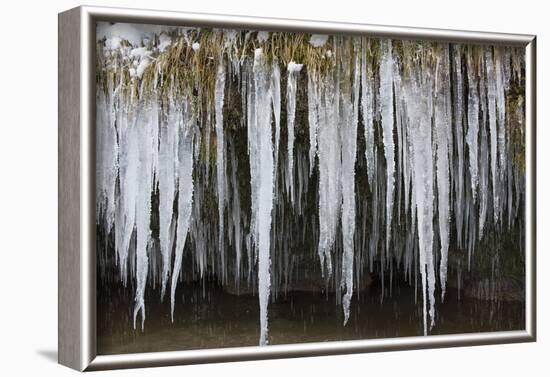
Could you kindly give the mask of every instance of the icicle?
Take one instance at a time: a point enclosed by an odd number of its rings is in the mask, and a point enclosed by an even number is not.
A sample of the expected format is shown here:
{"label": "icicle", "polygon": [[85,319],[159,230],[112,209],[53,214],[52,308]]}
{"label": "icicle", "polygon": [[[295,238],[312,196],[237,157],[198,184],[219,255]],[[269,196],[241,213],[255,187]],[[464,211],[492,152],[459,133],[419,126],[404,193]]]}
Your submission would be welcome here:
{"label": "icicle", "polygon": [[183,119],[178,128],[179,135],[177,177],[178,175],[178,211],[176,241],[175,259],[171,277],[171,320],[174,321],[175,294],[178,279],[181,269],[183,254],[189,227],[192,209],[194,184],[193,181],[193,167],[194,163],[193,154],[193,124],[194,119],[191,114],[190,105],[187,98],[184,100]]}
{"label": "icicle", "polygon": [[[404,180],[407,175],[407,168],[404,163],[406,154],[406,127],[403,127],[403,123],[404,113],[402,97],[402,87],[399,60],[395,59],[393,66],[393,86],[395,102],[395,122],[397,135],[396,154],[396,188],[397,224],[401,224],[402,210],[402,203],[405,203],[405,214],[408,210],[408,205],[407,200],[403,201],[404,192],[406,189],[407,196],[409,188],[403,185]],[[402,251],[400,247],[396,245],[397,253],[397,263],[399,264],[402,255]],[[397,241],[402,242],[403,240],[398,237]]]}
{"label": "icicle", "polygon": [[380,65],[380,110],[383,136],[383,140],[386,163],[386,252],[388,252],[391,239],[391,230],[394,192],[395,150],[393,135],[394,114],[392,85],[393,87],[393,68],[392,45],[390,40],[380,41],[382,55]]}
{"label": "icicle", "polygon": [[158,106],[157,99],[153,98],[150,104],[144,104],[148,107],[144,115],[139,114],[136,126],[139,152],[138,157],[138,168],[137,181],[133,183],[137,186],[136,221],[136,232],[137,236],[136,257],[136,289],[133,319],[134,329],[136,328],[137,315],[141,312],[141,326],[143,331],[145,316],[145,307],[144,296],[147,280],[147,276],[149,267],[148,250],[148,246],[150,239],[151,199],[151,195],[155,173],[153,164],[154,156],[158,151],[158,140],[154,131],[158,129]]}
{"label": "icicle", "polygon": [[253,106],[255,114],[249,123],[249,150],[252,182],[251,189],[253,207],[251,212],[256,215],[255,225],[253,229],[255,246],[258,254],[258,286],[260,310],[260,345],[268,345],[268,306],[271,286],[270,265],[270,241],[274,187],[274,163],[271,126],[271,114],[270,101],[271,97],[270,70],[264,57],[262,49],[256,49],[253,68],[254,80],[254,96],[248,104],[249,109]]}
{"label": "icicle", "polygon": [[[421,274],[423,301],[424,333],[427,336],[428,329],[433,326],[435,318],[435,273],[433,261],[433,217],[434,213],[433,202],[434,195],[433,186],[434,179],[431,136],[431,116],[432,108],[431,104],[432,96],[430,75],[425,66],[418,66],[417,62],[414,66],[409,68],[411,77],[406,81],[405,94],[410,130],[409,136],[412,148],[413,172],[413,202],[416,208],[417,223],[419,246],[419,267]],[[428,328],[428,314],[431,321]]]}
{"label": "icicle", "polygon": [[466,138],[469,151],[469,162],[471,181],[472,198],[476,203],[478,183],[479,181],[478,172],[478,144],[479,122],[479,102],[478,79],[478,64],[480,63],[475,61],[475,50],[469,50],[467,62],[468,88],[468,129]]}
{"label": "icicle", "polygon": [[98,213],[103,214],[106,224],[106,228],[107,234],[112,229],[115,219],[115,197],[116,179],[118,172],[118,166],[117,159],[118,147],[116,139],[116,117],[115,106],[116,96],[112,91],[112,85],[110,85],[111,94],[107,95],[101,90],[99,90],[97,102],[97,157],[96,162],[97,208]]}
{"label": "icicle", "polygon": [[373,74],[370,62],[370,40],[364,38],[362,42],[361,88],[362,90],[361,101],[362,119],[364,127],[365,149],[365,154],[367,165],[367,174],[370,185],[374,185],[374,172],[375,174],[374,157],[374,138],[373,115],[374,103]]}
{"label": "icicle", "polygon": [[499,216],[500,200],[498,190],[498,176],[499,178],[497,155],[497,143],[498,137],[496,107],[496,79],[492,53],[490,49],[486,48],[485,51],[485,60],[487,83],[487,107],[489,121],[490,139],[491,172],[492,174],[493,210],[495,223],[498,223]]}
{"label": "icicle", "polygon": [[502,57],[503,53],[502,49],[496,47],[494,48],[495,80],[495,87],[496,91],[495,96],[496,103],[497,127],[499,170],[499,190],[503,190],[499,195],[499,202],[500,206],[498,209],[499,218],[502,217],[502,206],[506,196],[503,189],[506,185],[505,176],[507,163],[506,138],[506,101],[505,96],[506,78],[503,69]]}
{"label": "icicle", "polygon": [[[202,198],[204,194],[203,190],[199,189],[197,184],[197,190],[193,190],[192,212],[191,217],[192,219],[189,226],[193,228],[189,231],[189,236],[192,237],[196,254],[194,258],[198,267],[199,277],[203,280],[207,262],[209,232],[210,232],[208,225],[205,224],[202,219],[201,205],[203,201]],[[195,150],[199,145],[197,138],[197,134],[195,134]],[[174,234],[175,229],[173,229]]]}
{"label": "icicle", "polygon": [[271,83],[272,91],[271,89],[271,94],[273,110],[275,121],[275,143],[274,147],[275,165],[277,165],[278,160],[278,156],[280,137],[280,124],[281,102],[281,92],[280,87],[281,75],[279,66],[277,62],[274,62],[272,66]]}
{"label": "icicle", "polygon": [[235,266],[236,269],[235,276],[236,285],[240,280],[241,275],[240,271],[241,265],[242,247],[241,214],[241,207],[237,179],[237,158],[234,150],[234,146],[231,142],[230,146],[231,150],[231,168],[232,204],[233,205],[231,213],[233,217],[234,243],[236,257]]}
{"label": "icicle", "polygon": [[218,246],[221,257],[222,271],[221,279],[223,284],[226,280],[225,271],[226,262],[225,259],[225,241],[224,237],[225,233],[224,220],[226,181],[225,183],[226,169],[225,146],[225,141],[223,121],[223,110],[225,90],[225,67],[223,60],[218,64],[215,86],[214,100],[215,106],[216,149],[217,192],[218,206],[218,219],[219,223],[218,238]]}
{"label": "icicle", "polygon": [[489,163],[488,138],[485,126],[483,126],[481,130],[480,159],[480,172],[479,188],[480,198],[479,221],[479,239],[483,239],[485,223],[487,219],[488,204],[489,186]]}
{"label": "icicle", "polygon": [[341,204],[341,188],[340,184],[341,164],[341,150],[339,128],[334,126],[338,123],[338,102],[339,94],[333,78],[326,77],[320,83],[322,106],[319,107],[318,140],[319,184],[319,247],[318,251],[320,259],[322,277],[329,278],[332,274],[332,260],[331,251],[334,245]]}
{"label": "icicle", "polygon": [[312,174],[315,164],[315,157],[317,154],[317,137],[319,125],[319,111],[318,107],[320,99],[318,97],[318,76],[314,74],[314,72],[309,69],[307,70],[308,78],[308,115],[309,137],[309,174]]}
{"label": "icicle", "polygon": [[136,183],[138,179],[139,165],[139,150],[137,128],[135,121],[135,117],[129,118],[125,110],[121,110],[118,118],[120,126],[119,131],[120,148],[119,151],[119,168],[120,194],[117,205],[115,224],[116,229],[115,236],[117,255],[122,281],[125,286],[127,282],[127,269],[129,248],[131,239],[135,225],[136,213],[136,205],[138,189]]}
{"label": "icicle", "polygon": [[288,65],[287,98],[287,133],[288,137],[287,148],[288,170],[287,192],[289,195],[292,203],[294,203],[294,125],[296,106],[296,101],[297,83],[298,77],[303,65],[291,61]]}
{"label": "icicle", "polygon": [[[256,124],[257,120],[256,105],[256,95],[255,80],[253,76],[253,72],[249,72],[250,76],[248,82],[246,109],[247,117],[247,135],[248,151],[250,158],[251,195],[251,218],[250,229],[251,245],[255,245],[256,243],[258,211],[257,197],[254,193],[258,192],[258,178],[259,174],[258,159],[256,158],[259,146],[257,143],[257,129]],[[252,263],[249,263],[249,274],[252,274]],[[249,256],[253,253],[249,252]],[[252,71],[253,67],[249,70]]]}
{"label": "icicle", "polygon": [[443,51],[437,60],[436,73],[436,82],[435,87],[436,93],[434,115],[435,124],[436,172],[438,207],[438,217],[441,252],[440,270],[441,296],[442,301],[444,300],[446,288],[448,251],[449,245],[449,223],[450,219],[449,190],[450,186],[449,175],[449,150],[450,134],[452,131],[450,123],[451,115],[450,106],[449,65],[449,55],[447,47],[443,47]]}
{"label": "icicle", "polygon": [[[353,76],[353,84],[351,88],[351,93],[344,93],[341,98],[340,120],[341,136],[342,165],[341,169],[342,213],[341,217],[342,227],[343,250],[342,273],[342,287],[345,291],[342,301],[344,316],[344,325],[348,323],[350,312],[350,305],[353,292],[353,278],[354,244],[356,213],[355,182],[355,171],[357,140],[357,131],[359,100],[360,74],[360,55],[355,50],[355,67],[350,67],[348,55],[343,57],[344,62],[342,70]],[[348,76],[342,79],[349,81]],[[344,52],[350,53],[350,51],[344,50]]]}
{"label": "icicle", "polygon": [[480,71],[483,74],[479,81],[480,100],[480,104],[482,119],[480,127],[479,167],[479,196],[480,200],[478,226],[478,235],[480,241],[485,233],[483,233],[487,216],[489,197],[489,151],[487,129],[486,127],[488,115],[487,93],[486,82],[484,74],[486,74],[486,67],[485,56],[482,55],[480,63],[481,64]]}
{"label": "icicle", "polygon": [[453,68],[455,81],[454,84],[455,133],[455,137],[457,153],[457,174],[454,180],[455,188],[455,219],[457,235],[457,242],[459,247],[462,247],[463,239],[463,231],[464,217],[463,213],[464,199],[464,157],[463,134],[463,86],[461,45],[454,45],[453,52],[454,57],[453,62]]}
{"label": "icicle", "polygon": [[176,177],[178,134],[178,125],[182,120],[179,106],[173,101],[171,101],[166,123],[161,124],[160,133],[160,149],[158,174],[159,174],[159,232],[162,263],[161,297],[164,297],[171,264],[172,249],[171,228],[176,187]]}

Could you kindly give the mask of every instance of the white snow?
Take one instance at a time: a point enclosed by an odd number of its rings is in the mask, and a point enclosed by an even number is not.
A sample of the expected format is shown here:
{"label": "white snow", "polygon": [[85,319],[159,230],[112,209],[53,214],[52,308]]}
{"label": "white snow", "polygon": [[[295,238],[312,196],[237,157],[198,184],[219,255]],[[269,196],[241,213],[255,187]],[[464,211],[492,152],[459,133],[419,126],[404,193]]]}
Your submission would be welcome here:
{"label": "white snow", "polygon": [[140,80],[143,76],[143,74],[149,65],[150,64],[150,60],[147,58],[143,58],[145,59],[142,59],[137,67],[136,71],[136,75]]}
{"label": "white snow", "polygon": [[314,34],[311,37],[309,42],[312,46],[317,48],[322,47],[325,45],[328,40],[328,35]]}
{"label": "white snow", "polygon": [[257,41],[260,42],[266,42],[268,40],[269,36],[269,32],[263,31],[259,31],[257,34]]}
{"label": "white snow", "polygon": [[135,48],[130,51],[130,56],[133,58],[140,60],[146,58],[147,58],[153,53],[145,47],[137,47],[139,48]]}
{"label": "white snow", "polygon": [[154,35],[160,35],[163,31],[170,32],[179,28],[171,26],[152,25],[144,24],[122,23],[97,22],[97,26],[96,33],[98,40],[104,38],[108,39],[118,38],[119,41],[126,40],[134,46],[141,46],[144,39],[152,39]]}
{"label": "white snow", "polygon": [[164,52],[172,43],[171,37],[168,35],[164,33],[161,33],[159,37],[159,43],[158,48],[160,52]]}
{"label": "white snow", "polygon": [[144,72],[151,62],[150,56],[151,56],[153,52],[144,47],[139,47],[131,50],[129,56],[134,59],[135,70],[132,73],[132,77],[136,77],[140,79],[142,78]]}
{"label": "white snow", "polygon": [[106,39],[105,43],[105,47],[109,50],[116,50],[120,48],[122,40],[123,39],[117,36],[113,36],[113,37]]}

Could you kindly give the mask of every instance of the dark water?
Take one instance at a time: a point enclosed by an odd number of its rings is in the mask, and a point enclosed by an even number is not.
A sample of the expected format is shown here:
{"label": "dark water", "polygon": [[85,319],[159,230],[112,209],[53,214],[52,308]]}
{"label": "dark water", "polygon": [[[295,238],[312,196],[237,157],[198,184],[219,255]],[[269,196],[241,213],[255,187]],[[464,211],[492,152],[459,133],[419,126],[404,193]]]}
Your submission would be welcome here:
{"label": "dark water", "polygon": [[[259,335],[259,309],[257,296],[251,295],[232,295],[215,286],[205,287],[197,285],[184,287],[179,293],[184,298],[176,305],[175,322],[171,324],[169,296],[161,304],[158,293],[147,296],[152,298],[146,303],[147,313],[144,329],[133,330],[131,297],[124,292],[132,291],[121,287],[110,291],[109,296],[100,296],[98,300],[98,354],[109,354],[183,350],[258,345]],[[269,326],[270,344],[281,344],[400,337],[422,335],[422,299],[419,293],[416,304],[414,287],[402,286],[393,288],[392,296],[381,299],[381,288],[373,287],[353,297],[349,323],[344,327],[341,306],[336,304],[336,295],[305,292],[292,292],[278,298],[269,306]],[[503,302],[482,300],[459,296],[459,290],[449,289],[444,303],[437,304],[436,323],[430,334],[447,334],[515,330],[525,329],[524,303],[519,301]]]}

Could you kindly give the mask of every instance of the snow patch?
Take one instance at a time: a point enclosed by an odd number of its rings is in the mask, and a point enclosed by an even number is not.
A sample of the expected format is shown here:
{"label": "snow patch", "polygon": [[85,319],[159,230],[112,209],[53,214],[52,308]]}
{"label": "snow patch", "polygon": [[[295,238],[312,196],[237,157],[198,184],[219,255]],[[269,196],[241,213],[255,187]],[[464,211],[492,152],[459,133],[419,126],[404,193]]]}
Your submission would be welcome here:
{"label": "snow patch", "polygon": [[317,48],[322,47],[325,45],[328,40],[329,35],[313,34],[311,37],[309,42],[312,46]]}

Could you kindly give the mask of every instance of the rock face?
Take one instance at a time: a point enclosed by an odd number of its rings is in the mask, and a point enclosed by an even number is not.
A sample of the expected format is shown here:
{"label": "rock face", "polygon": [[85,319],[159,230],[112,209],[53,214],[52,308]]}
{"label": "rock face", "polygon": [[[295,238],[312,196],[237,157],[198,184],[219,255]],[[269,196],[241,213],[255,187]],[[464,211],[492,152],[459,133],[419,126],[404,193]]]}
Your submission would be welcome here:
{"label": "rock face", "polygon": [[[334,286],[326,283],[317,276],[308,276],[309,274],[306,267],[301,271],[303,274],[300,278],[289,283],[282,293],[299,292],[322,293],[336,293],[337,291]],[[228,293],[235,295],[257,295],[257,286],[249,285],[246,280],[242,280],[237,283],[231,282],[221,288]],[[361,281],[361,286],[354,287],[358,293],[368,291],[374,282],[373,274],[367,273]],[[296,272],[297,276],[300,272]]]}
{"label": "rock face", "polygon": [[513,302],[523,302],[525,299],[525,286],[520,282],[515,280],[502,278],[492,280],[487,278],[482,280],[474,282],[469,282],[464,289],[464,295],[467,297],[488,301]]}
{"label": "rock face", "polygon": [[460,257],[461,253],[458,251],[451,251],[449,262],[449,269],[451,272],[448,279],[448,286],[459,290],[459,294],[466,297],[478,300],[497,302],[525,302],[525,295],[524,264],[522,259],[517,260],[511,259],[503,263],[500,254],[505,252],[497,250],[487,254],[494,254],[489,257],[481,255],[474,255],[469,272],[466,259]]}

